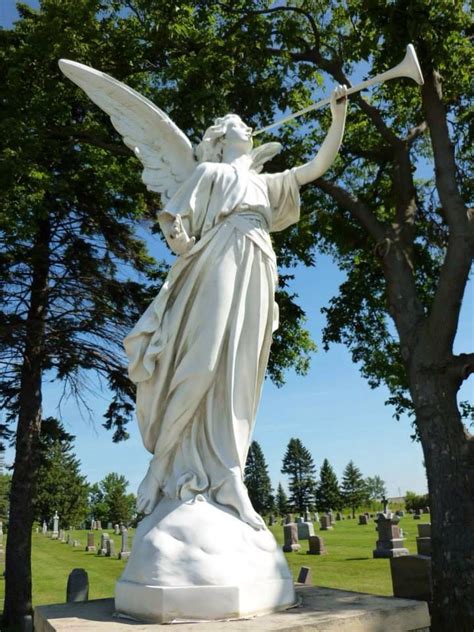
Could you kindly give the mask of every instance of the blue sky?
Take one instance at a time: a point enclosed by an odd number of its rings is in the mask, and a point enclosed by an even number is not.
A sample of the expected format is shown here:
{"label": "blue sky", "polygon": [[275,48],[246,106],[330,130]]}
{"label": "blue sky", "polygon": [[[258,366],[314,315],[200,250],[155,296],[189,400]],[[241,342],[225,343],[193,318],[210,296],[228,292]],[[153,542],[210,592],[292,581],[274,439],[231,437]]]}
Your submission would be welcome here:
{"label": "blue sky", "polygon": [[[320,350],[313,357],[309,374],[303,378],[289,371],[285,387],[278,389],[268,379],[265,384],[254,437],[262,446],[274,485],[286,478],[280,474],[281,460],[290,437],[299,437],[312,454],[318,468],[327,457],[340,477],[346,464],[352,459],[365,476],[379,475],[386,481],[389,495],[396,496],[408,489],[420,492],[427,491],[421,446],[410,439],[412,431],[409,419],[394,420],[392,409],[383,404],[389,393],[383,388],[371,391],[343,345],[334,345],[327,354],[322,350],[321,333],[324,322],[320,310],[336,292],[344,277],[328,257],[318,255],[316,267],[307,269],[302,266],[296,269],[292,288],[299,296],[299,302],[308,316],[308,327]],[[124,474],[130,482],[130,491],[135,491],[146,470],[149,456],[143,447],[136,424],[130,425],[131,440],[117,445],[112,443],[111,434],[102,428],[102,415],[108,404],[108,396],[105,390],[101,393],[99,384],[96,397],[91,403],[94,419],[93,423],[79,412],[73,401],[63,402],[61,412],[66,428],[76,436],[76,452],[82,463],[83,472],[91,482],[98,481],[112,470]],[[471,281],[465,297],[454,351],[471,351],[474,337],[474,291]],[[44,416],[58,416],[57,406],[60,396],[58,384],[45,382],[44,387]],[[9,28],[15,16],[15,1],[0,0],[0,24]],[[160,239],[151,235],[146,239],[155,258],[163,258],[166,253]],[[459,399],[473,399],[473,378],[463,386]],[[9,450],[6,461],[11,461],[14,455]]]}

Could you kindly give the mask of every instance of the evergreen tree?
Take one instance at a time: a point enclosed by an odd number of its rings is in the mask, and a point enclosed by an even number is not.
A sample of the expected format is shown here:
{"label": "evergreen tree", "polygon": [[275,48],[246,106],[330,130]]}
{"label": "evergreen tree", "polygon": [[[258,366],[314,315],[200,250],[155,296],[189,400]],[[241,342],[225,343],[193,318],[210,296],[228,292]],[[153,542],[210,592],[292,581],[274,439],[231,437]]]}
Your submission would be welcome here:
{"label": "evergreen tree", "polygon": [[351,508],[352,512],[352,516],[354,519],[356,508],[367,501],[367,489],[362,475],[360,471],[351,460],[347,465],[343,473],[341,488],[342,497],[345,505]]}
{"label": "evergreen tree", "polygon": [[374,501],[381,501],[381,499],[387,495],[387,491],[385,483],[380,476],[376,475],[373,477],[368,477],[365,479],[365,483],[369,500]]}
{"label": "evergreen tree", "polygon": [[34,518],[39,522],[52,524],[52,517],[55,511],[59,513],[61,526],[78,525],[86,518],[88,511],[88,493],[89,487],[85,477],[80,472],[80,461],[74,456],[73,445],[74,436],[66,432],[62,424],[54,418],[47,418],[42,421],[42,433],[40,439],[40,466],[38,472],[34,503]]}
{"label": "evergreen tree", "polygon": [[288,503],[289,505],[288,497],[281,483],[278,484],[276,499],[276,507],[279,515],[284,516],[288,511]]}
{"label": "evergreen tree", "polygon": [[257,441],[252,441],[247,457],[244,474],[244,482],[247,488],[251,502],[254,508],[259,514],[263,514],[272,510],[274,505],[271,482],[268,473],[268,469],[262,449]]}
{"label": "evergreen tree", "polygon": [[89,506],[90,516],[104,524],[111,522],[115,524],[122,522],[125,524],[130,524],[135,512],[135,496],[127,492],[128,482],[124,476],[116,473],[109,473],[98,483],[90,487]]}
{"label": "evergreen tree", "polygon": [[303,445],[299,439],[295,438],[291,438],[284,456],[281,472],[288,475],[290,479],[289,483],[290,497],[289,501],[296,511],[302,513],[307,507],[312,509],[316,485],[315,474],[315,466],[310,452]]}
{"label": "evergreen tree", "polygon": [[331,510],[340,510],[342,507],[342,498],[336,474],[327,459],[324,459],[320,472],[319,482],[317,486],[315,495],[316,501],[316,510],[323,512],[327,512]]}

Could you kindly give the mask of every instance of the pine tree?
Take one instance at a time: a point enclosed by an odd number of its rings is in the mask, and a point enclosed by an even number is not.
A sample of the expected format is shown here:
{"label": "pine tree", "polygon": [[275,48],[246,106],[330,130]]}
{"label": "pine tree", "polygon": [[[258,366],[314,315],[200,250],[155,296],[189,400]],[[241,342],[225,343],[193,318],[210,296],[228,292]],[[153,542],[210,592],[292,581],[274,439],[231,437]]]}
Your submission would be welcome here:
{"label": "pine tree", "polygon": [[320,478],[316,490],[316,507],[318,511],[325,512],[332,510],[338,510],[342,508],[342,498],[336,474],[327,459],[324,459],[320,472]]}
{"label": "pine tree", "polygon": [[355,511],[357,507],[367,501],[367,489],[362,475],[360,471],[351,460],[347,465],[344,471],[341,486],[342,495],[345,505],[351,508],[353,519],[355,516]]}
{"label": "pine tree", "polygon": [[40,439],[41,452],[34,503],[34,518],[41,523],[50,523],[53,513],[57,510],[62,526],[78,525],[86,518],[88,511],[88,485],[85,477],[80,472],[80,461],[74,456],[73,445],[74,436],[66,432],[62,424],[54,418],[48,418],[42,421],[42,433]]}
{"label": "pine tree", "polygon": [[278,484],[276,499],[276,507],[279,515],[284,516],[288,511],[288,503],[289,505],[288,497],[281,483]]}
{"label": "pine tree", "polygon": [[274,500],[270,478],[268,473],[268,469],[262,449],[257,441],[252,441],[247,457],[244,474],[244,482],[247,488],[250,499],[254,508],[259,514],[263,514],[272,510],[274,505]]}
{"label": "pine tree", "polygon": [[300,513],[313,506],[315,487],[316,489],[315,470],[315,466],[310,452],[303,445],[299,439],[295,438],[291,438],[288,445],[283,461],[281,472],[290,476],[290,480],[289,484],[290,496],[289,503]]}

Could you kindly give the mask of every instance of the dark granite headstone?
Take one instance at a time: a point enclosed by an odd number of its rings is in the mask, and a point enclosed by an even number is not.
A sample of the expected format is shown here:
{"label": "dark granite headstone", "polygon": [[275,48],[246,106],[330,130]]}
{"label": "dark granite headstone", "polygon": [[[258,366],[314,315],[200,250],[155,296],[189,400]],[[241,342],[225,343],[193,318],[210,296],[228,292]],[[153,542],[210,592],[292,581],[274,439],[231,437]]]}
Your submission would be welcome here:
{"label": "dark granite headstone", "polygon": [[301,548],[298,542],[298,533],[297,526],[294,522],[293,524],[285,524],[283,528],[284,534],[284,539],[283,552],[292,552],[297,551]]}
{"label": "dark granite headstone", "polygon": [[418,537],[416,538],[417,546],[417,551],[418,555],[427,556],[431,557],[431,523],[423,523],[417,525],[418,529]]}
{"label": "dark granite headstone", "polygon": [[96,550],[94,539],[94,533],[88,533],[87,536],[87,542],[86,549],[84,549],[88,552],[95,552]]}
{"label": "dark granite headstone", "polygon": [[320,530],[328,530],[333,528],[330,518],[328,515],[324,515],[320,517]]}
{"label": "dark granite headstone", "polygon": [[89,581],[87,572],[81,568],[75,568],[70,574],[68,578],[66,596],[66,603],[88,601],[89,591]]}
{"label": "dark granite headstone", "polygon": [[390,559],[390,564],[394,597],[419,600],[431,602],[432,600],[431,558],[418,555],[409,555],[402,557],[394,558]]}
{"label": "dark granite headstone", "polygon": [[322,555],[326,553],[324,545],[324,539],[318,536],[314,535],[309,537],[308,541],[309,545],[309,549],[306,554],[317,555]]}
{"label": "dark granite headstone", "polygon": [[301,567],[299,573],[296,584],[301,584],[311,586],[313,585],[311,573],[311,569],[308,567]]}
{"label": "dark granite headstone", "polygon": [[366,514],[363,514],[359,515],[359,520],[358,524],[361,525],[366,525],[369,523],[369,519],[367,515]]}

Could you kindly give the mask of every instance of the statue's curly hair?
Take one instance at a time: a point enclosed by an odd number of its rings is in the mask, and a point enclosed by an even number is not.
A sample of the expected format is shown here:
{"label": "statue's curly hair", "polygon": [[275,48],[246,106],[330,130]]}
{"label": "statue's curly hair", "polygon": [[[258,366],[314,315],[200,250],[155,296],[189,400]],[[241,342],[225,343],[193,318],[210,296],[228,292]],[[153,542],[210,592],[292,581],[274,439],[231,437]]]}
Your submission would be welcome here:
{"label": "statue's curly hair", "polygon": [[222,140],[225,135],[229,119],[236,118],[243,122],[239,115],[231,113],[215,119],[214,124],[207,128],[201,141],[197,146],[195,151],[196,157],[199,162],[222,162],[223,147]]}

